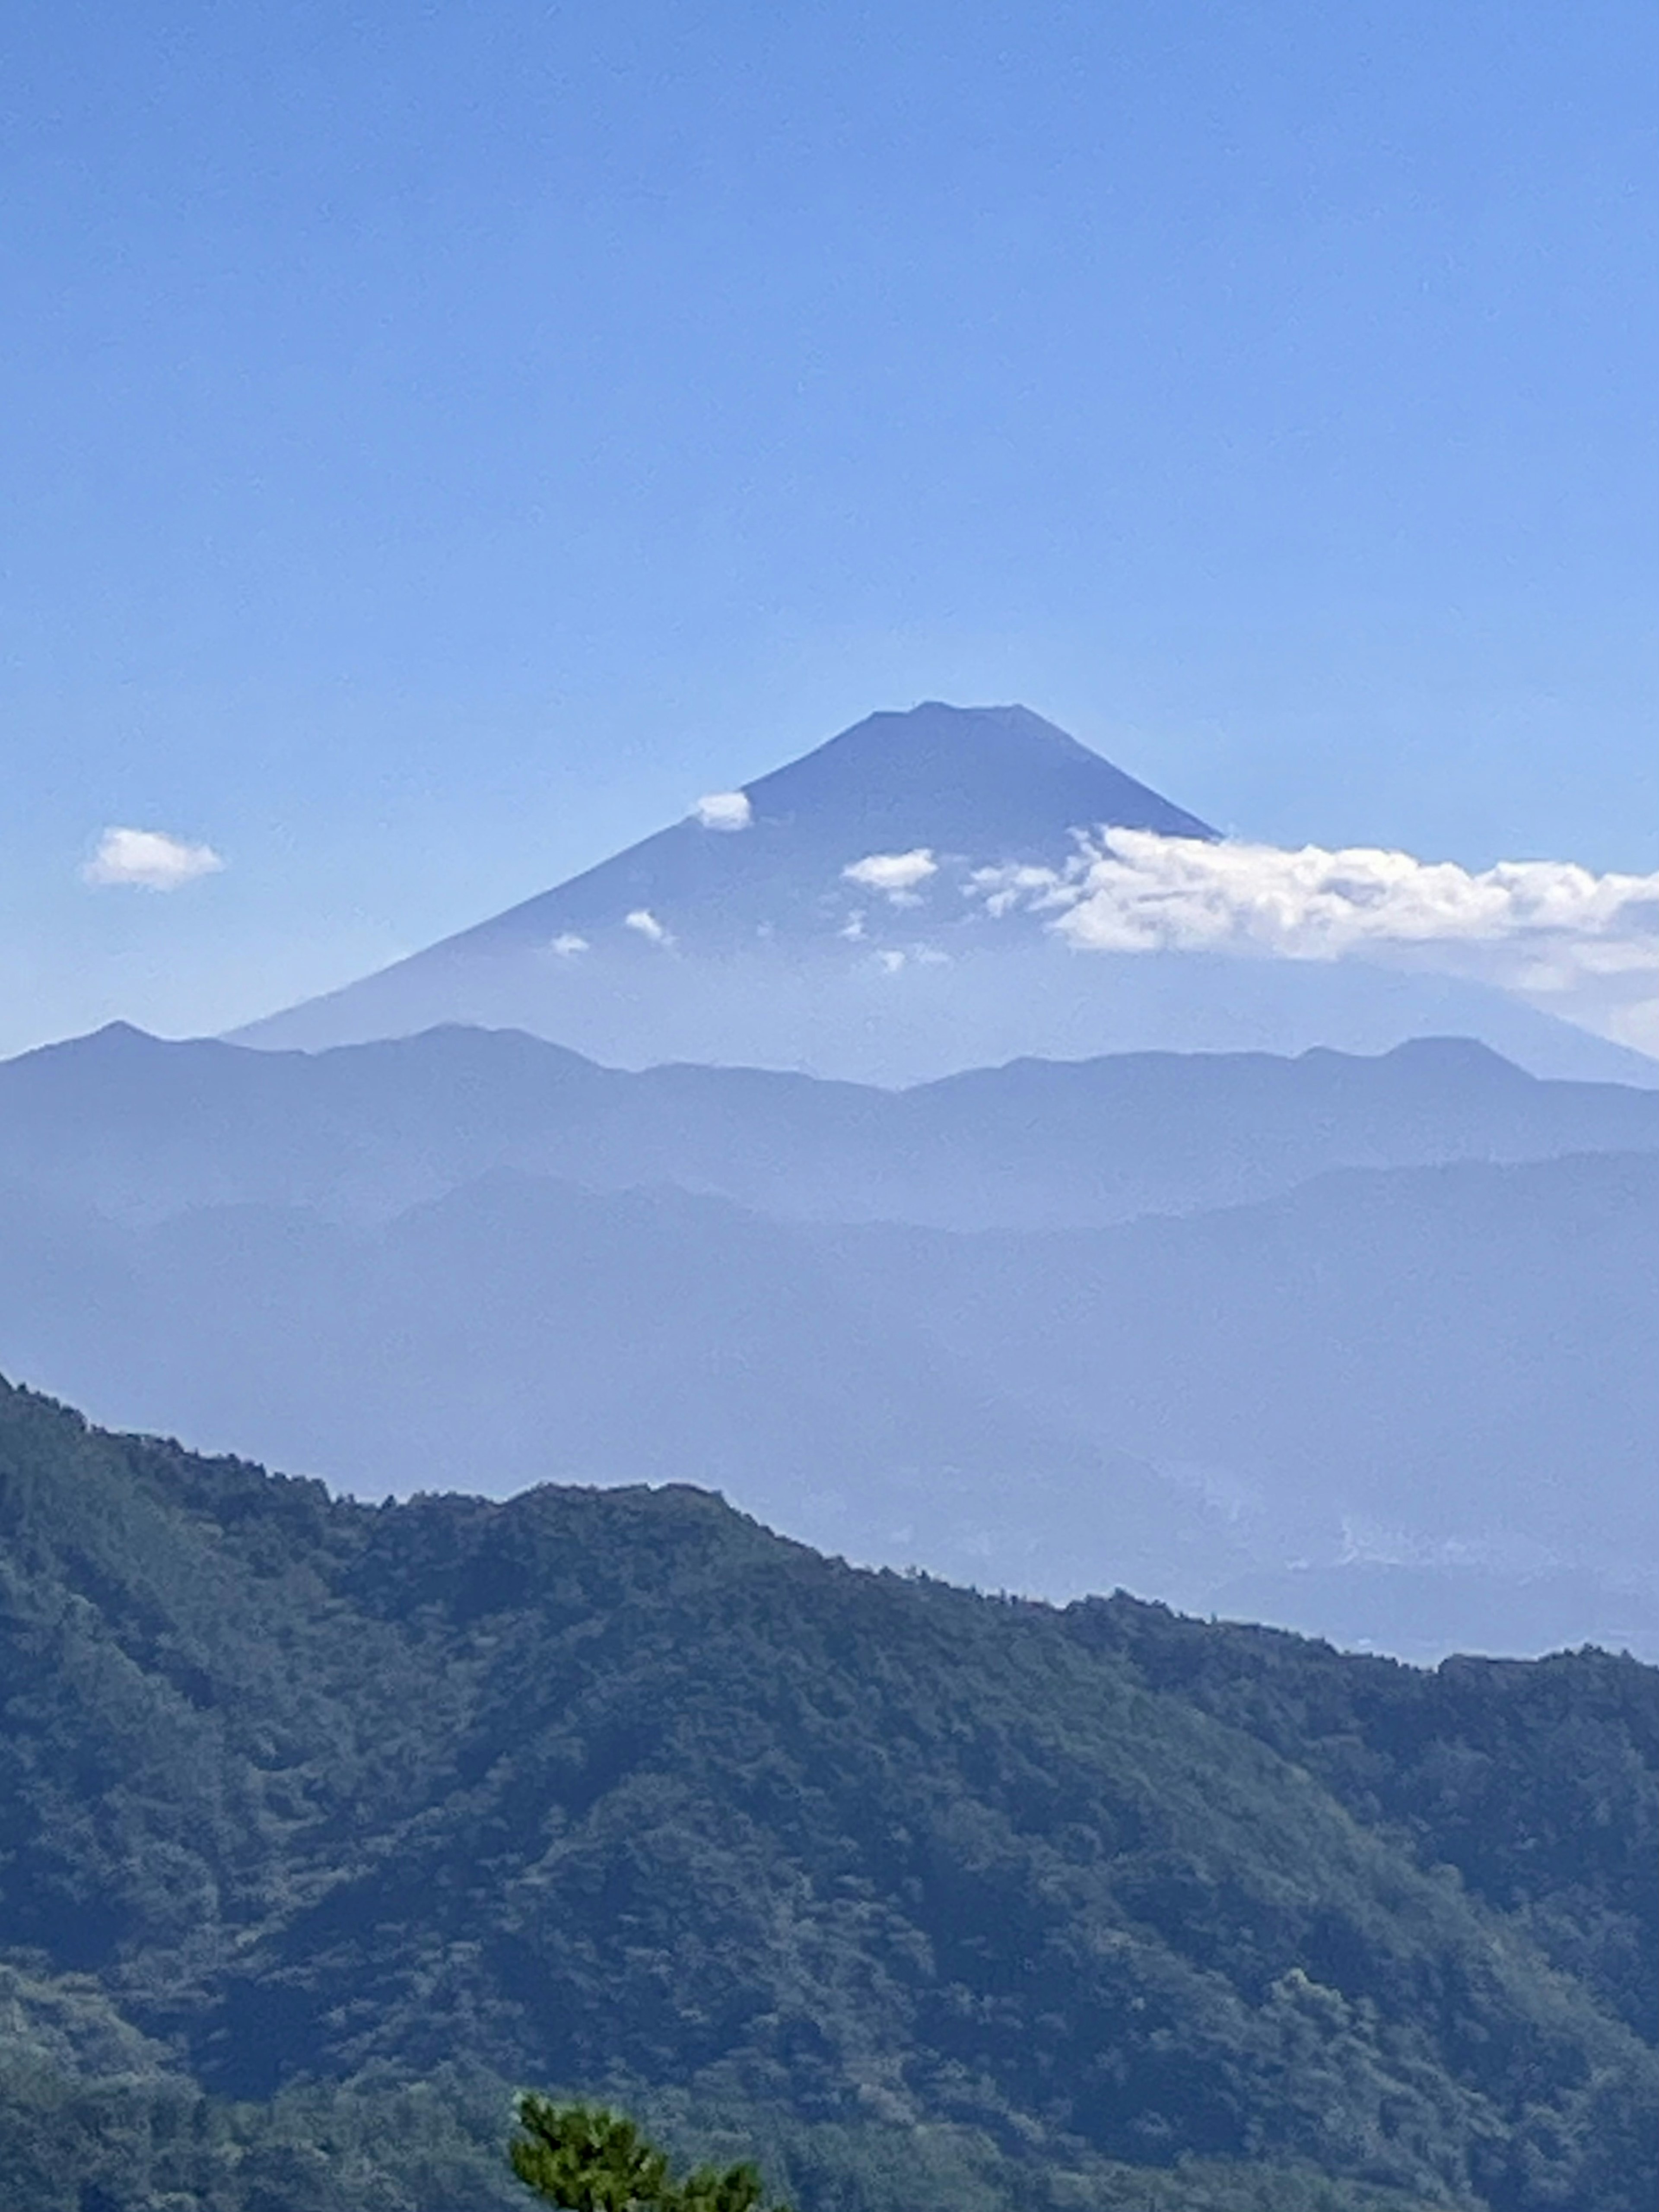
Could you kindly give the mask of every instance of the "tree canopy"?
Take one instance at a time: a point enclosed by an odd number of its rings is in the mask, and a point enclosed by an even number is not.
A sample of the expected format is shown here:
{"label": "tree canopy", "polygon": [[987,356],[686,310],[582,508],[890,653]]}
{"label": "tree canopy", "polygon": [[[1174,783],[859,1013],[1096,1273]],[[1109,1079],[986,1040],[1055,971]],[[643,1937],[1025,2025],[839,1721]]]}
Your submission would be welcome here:
{"label": "tree canopy", "polygon": [[[747,2161],[722,2168],[703,2163],[679,2179],[673,2176],[667,2154],[646,2140],[634,2120],[602,2108],[578,2103],[563,2105],[538,2094],[526,2093],[518,2102],[519,2134],[509,2146],[510,2164],[516,2177],[561,2212],[763,2212],[765,2192],[757,2167]],[[770,2212],[788,2212],[779,2204]]]}

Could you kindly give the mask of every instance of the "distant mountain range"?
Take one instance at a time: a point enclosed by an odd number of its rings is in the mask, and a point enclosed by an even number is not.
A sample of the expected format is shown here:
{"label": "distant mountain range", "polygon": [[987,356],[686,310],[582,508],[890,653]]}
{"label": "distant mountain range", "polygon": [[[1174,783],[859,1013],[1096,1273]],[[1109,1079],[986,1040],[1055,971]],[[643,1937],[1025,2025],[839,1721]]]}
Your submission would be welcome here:
{"label": "distant mountain range", "polygon": [[656,2113],[678,2143],[757,2150],[795,2202],[823,2212],[1649,2212],[1658,2116],[1659,1673],[1602,1653],[1419,1671],[1116,1599],[1056,1610],[848,1568],[776,1538],[696,1489],[538,1490],[506,1504],[432,1495],[376,1510],[246,1465],[96,1431],[68,1411],[0,1383],[0,2189],[8,2212],[510,2212],[507,2085],[528,2081]]}
{"label": "distant mountain range", "polygon": [[1292,1060],[1267,1054],[1123,1054],[1083,1062],[1019,1061],[897,1091],[753,1069],[670,1065],[635,1073],[605,1067],[532,1036],[458,1027],[315,1054],[264,1052],[212,1040],[167,1042],[117,1025],[0,1063],[0,1186],[143,1222],[204,1204],[294,1204],[342,1218],[383,1218],[503,1167],[605,1192],[665,1183],[787,1218],[836,1222],[892,1220],[956,1229],[1086,1226],[1268,1198],[1328,1170],[1535,1161],[1571,1153],[1659,1151],[1659,1094],[1633,1086],[1539,1080],[1469,1040],[1429,1037],[1369,1058],[1316,1048]]}
{"label": "distant mountain range", "polygon": [[1080,837],[1109,826],[1210,841],[1217,832],[1023,707],[961,708],[931,702],[906,713],[878,713],[739,791],[711,794],[690,816],[576,877],[346,988],[251,1024],[239,1036],[259,1046],[306,1048],[411,1034],[447,1022],[520,1029],[625,1067],[679,1060],[746,1065],[881,1083],[914,1082],[1022,1055],[1070,1057],[1153,1049],[1298,1051],[1318,1045],[1372,1054],[1420,1035],[1468,1035],[1540,1075],[1659,1084],[1659,1065],[1478,984],[1350,961],[1340,964],[1200,953],[1075,951],[1054,938],[1042,916],[985,896],[984,870],[1065,866]]}
{"label": "distant mountain range", "polygon": [[1398,1650],[1533,1649],[1590,1638],[1659,1654],[1659,1534],[1650,1481],[1659,1443],[1650,1288],[1659,1262],[1659,1097],[1628,1088],[1540,1083],[1467,1042],[1418,1042],[1381,1059],[1170,1056],[1005,1067],[898,1093],[739,1070],[606,1071],[537,1039],[459,1030],[310,1055],[156,1040],[117,1029],[0,1066],[0,1364],[118,1420],[317,1472],[359,1492],[459,1487],[500,1494],[538,1480],[702,1481],[829,1550],[1060,1595],[1120,1583],[1201,1607],[1267,1616]]}

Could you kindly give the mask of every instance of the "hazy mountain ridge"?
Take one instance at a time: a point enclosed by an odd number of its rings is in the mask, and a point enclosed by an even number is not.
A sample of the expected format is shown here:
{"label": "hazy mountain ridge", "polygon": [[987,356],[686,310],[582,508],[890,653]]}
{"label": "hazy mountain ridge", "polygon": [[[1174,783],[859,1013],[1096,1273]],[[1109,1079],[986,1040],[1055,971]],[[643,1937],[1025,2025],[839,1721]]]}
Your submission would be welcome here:
{"label": "hazy mountain ridge", "polygon": [[1018,1061],[896,1091],[743,1068],[666,1066],[631,1074],[519,1032],[453,1029],[311,1054],[257,1051],[211,1041],[167,1042],[117,1026],[0,1064],[0,1185],[143,1220],[203,1203],[296,1203],[349,1218],[382,1218],[503,1166],[603,1190],[672,1182],[785,1218],[838,1221],[888,1218],[952,1228],[1098,1225],[1149,1212],[1180,1212],[1269,1197],[1332,1167],[1429,1165],[1462,1158],[1518,1162],[1575,1152],[1659,1150],[1659,1095],[1626,1085],[1540,1081],[1467,1039],[1422,1039],[1373,1059],[1315,1049],[1293,1060],[1262,1054],[1127,1054],[1082,1062]]}
{"label": "hazy mountain ridge", "polygon": [[1659,1373],[1650,1357],[1653,1316],[1642,1292],[1659,1272],[1659,1158],[1645,1155],[1587,1155],[1515,1166],[1463,1162],[1429,1168],[1334,1170],[1272,1200],[1175,1219],[1149,1218],[1101,1231],[984,1232],[951,1239],[946,1266],[937,1236],[902,1227],[829,1233],[875,1298],[919,1318],[988,1380],[1004,1379],[1022,1397],[1111,1426],[1125,1446],[1284,1480],[1291,1463],[1336,1486],[1356,1440],[1367,1455],[1346,1506],[1431,1539],[1474,1540],[1482,1519],[1518,1544],[1597,1540],[1604,1559],[1659,1557],[1659,1528],[1644,1474],[1659,1443]]}
{"label": "hazy mountain ridge", "polygon": [[[238,1445],[367,1490],[696,1478],[801,1535],[853,1556],[1060,1594],[1108,1583],[1424,1653],[1459,1644],[1537,1650],[1589,1636],[1659,1652],[1659,1539],[1647,1507],[1658,1431],[1643,1289],[1656,1266],[1654,1176],[1659,1099],[1635,1089],[1540,1083],[1466,1041],[1422,1041],[1380,1059],[1219,1055],[1014,1064],[898,1093],[757,1072],[684,1066],[623,1074],[521,1034],[452,1030],[312,1056],[154,1040],[118,1028],[0,1066],[0,1359],[113,1420]],[[1192,1217],[1121,1224],[1155,1207]]]}
{"label": "hazy mountain ridge", "polygon": [[381,1224],[343,1224],[291,1207],[200,1208],[138,1231],[61,1209],[0,1216],[12,1268],[0,1287],[0,1345],[21,1370],[114,1419],[220,1448],[251,1434],[263,1454],[373,1493],[460,1486],[498,1497],[537,1480],[701,1480],[771,1515],[793,1532],[866,1559],[924,1563],[995,1583],[1037,1586],[1056,1569],[1053,1533],[1062,1525],[1118,1578],[1155,1578],[1200,1531],[1194,1505],[1115,1449],[1010,1398],[914,1323],[880,1311],[835,1253],[817,1254],[803,1231],[672,1189],[598,1195],[503,1170]]}
{"label": "hazy mountain ridge", "polygon": [[[1259,1632],[1210,1628],[1121,1600],[1058,1613],[842,1568],[773,1538],[696,1492],[538,1492],[506,1505],[437,1497],[380,1510],[156,1443],[100,1436],[36,1397],[0,1391],[0,1635],[7,1674],[0,1942],[86,1976],[202,2081],[258,2093],[298,2069],[395,2103],[398,2081],[453,2063],[647,2098],[666,2088],[843,2131],[817,2204],[896,2212],[902,2185],[847,2191],[861,2142],[914,2142],[908,2172],[927,2171],[930,2129],[981,2130],[986,2206],[1144,2203],[1100,2160],[1245,2159],[1194,2174],[1189,2200],[1218,2207],[1304,2202],[1272,2161],[1302,2160],[1331,2178],[1328,2204],[1358,2212],[1367,2183],[1501,2212],[1639,2212],[1659,2112],[1645,1956],[1656,1936],[1647,1867],[1659,1832],[1659,1675],[1601,1655],[1416,1673]],[[378,2204],[374,2157],[307,2166],[301,2110],[283,2124],[312,2204]],[[89,2051],[118,2030],[42,1986],[28,2002],[70,2021]],[[23,2109],[0,2064],[0,2124],[47,2141],[58,2122]],[[173,2124],[172,2163],[213,2150],[212,2129]],[[363,2130],[321,2099],[311,2124],[361,2145]],[[117,2174],[101,2202],[149,2208]],[[105,2091],[105,2142],[130,2121]],[[281,2174],[269,2140],[248,2171]]]}
{"label": "hazy mountain ridge", "polygon": [[1659,1393],[1644,1289],[1659,1270],[1659,1155],[1607,1154],[1529,1164],[1337,1171],[1254,1206],[1093,1230],[966,1232],[784,1223],[668,1188],[600,1194],[503,1170],[383,1222],[342,1222],[292,1206],[199,1207],[141,1229],[30,1199],[4,1218],[11,1264],[0,1286],[0,1358],[108,1419],[257,1450],[368,1491],[462,1486],[498,1494],[537,1480],[705,1481],[798,1534],[854,1557],[1057,1595],[1116,1583],[1228,1612],[1261,1611],[1267,1588],[1279,1617],[1412,1651],[1595,1638],[1659,1651],[1659,1536],[1650,1474],[1659,1441]]}

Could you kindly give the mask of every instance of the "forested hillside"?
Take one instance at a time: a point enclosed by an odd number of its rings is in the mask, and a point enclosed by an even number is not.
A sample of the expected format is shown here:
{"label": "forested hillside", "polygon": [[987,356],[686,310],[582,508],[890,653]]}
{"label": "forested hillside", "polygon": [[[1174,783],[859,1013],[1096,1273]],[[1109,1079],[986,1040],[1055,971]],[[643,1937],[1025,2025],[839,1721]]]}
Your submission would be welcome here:
{"label": "forested hillside", "polygon": [[156,1442],[103,1436],[40,1397],[6,1389],[0,1413],[0,2153],[19,2212],[209,2204],[218,2212],[464,2212],[512,2197],[498,2165],[508,2083],[529,2081],[632,2101],[683,2142],[757,2141],[805,2211],[1077,2206],[1352,2212],[1370,2203],[1482,2203],[1496,2212],[1648,2212],[1659,2146],[1653,1959],[1659,1948],[1659,1671],[1598,1652],[1419,1672],[1263,1632],[1200,1625],[1120,1596],[1060,1611],[848,1568],[781,1540],[696,1490],[537,1491],[506,1504],[445,1496],[377,1509]]}

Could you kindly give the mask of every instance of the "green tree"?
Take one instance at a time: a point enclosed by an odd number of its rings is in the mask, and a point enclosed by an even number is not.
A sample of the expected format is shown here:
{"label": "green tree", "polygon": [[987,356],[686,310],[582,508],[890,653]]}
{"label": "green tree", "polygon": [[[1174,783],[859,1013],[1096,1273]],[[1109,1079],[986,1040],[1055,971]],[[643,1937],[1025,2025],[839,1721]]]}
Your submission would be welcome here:
{"label": "green tree", "polygon": [[666,2154],[643,2137],[633,2120],[598,2107],[562,2104],[534,2094],[525,2094],[518,2102],[519,2134],[508,2148],[513,2171],[521,2181],[562,2212],[760,2212],[765,2191],[755,2166],[742,2163],[723,2170],[703,2165],[679,2181],[672,2177]]}

